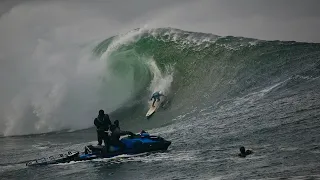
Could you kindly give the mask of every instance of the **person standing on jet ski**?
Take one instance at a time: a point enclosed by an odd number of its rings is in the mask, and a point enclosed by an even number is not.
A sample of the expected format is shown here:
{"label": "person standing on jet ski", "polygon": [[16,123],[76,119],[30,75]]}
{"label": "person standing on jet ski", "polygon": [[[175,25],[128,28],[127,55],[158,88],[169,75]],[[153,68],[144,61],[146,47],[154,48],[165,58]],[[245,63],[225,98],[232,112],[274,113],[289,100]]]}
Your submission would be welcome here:
{"label": "person standing on jet ski", "polygon": [[121,149],[119,150],[122,151],[125,149],[125,144],[120,141],[120,136],[127,135],[134,136],[135,134],[129,131],[121,131],[120,127],[119,126],[119,121],[117,120],[115,120],[113,125],[110,126],[111,135],[110,139],[110,143],[115,146],[117,146]]}
{"label": "person standing on jet ski", "polygon": [[157,99],[158,103],[160,101],[160,97],[162,96],[166,96],[161,92],[163,91],[158,91],[154,92],[150,100],[154,99],[153,104],[152,102],[152,107],[155,107],[154,104],[156,101]]}
{"label": "person standing on jet ski", "polygon": [[94,119],[94,125],[95,125],[97,129],[98,145],[102,145],[102,140],[104,140],[104,143],[108,150],[109,143],[108,142],[109,139],[105,132],[106,131],[108,131],[111,124],[111,122],[108,114],[104,114],[104,112],[103,110],[99,110],[99,114],[98,117]]}

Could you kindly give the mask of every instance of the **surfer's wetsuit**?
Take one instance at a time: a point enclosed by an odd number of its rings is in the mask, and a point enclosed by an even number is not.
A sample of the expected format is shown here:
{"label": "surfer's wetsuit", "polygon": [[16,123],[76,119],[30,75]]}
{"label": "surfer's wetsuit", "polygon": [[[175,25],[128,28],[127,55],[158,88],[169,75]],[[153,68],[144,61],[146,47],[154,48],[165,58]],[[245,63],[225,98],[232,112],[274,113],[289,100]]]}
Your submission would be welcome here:
{"label": "surfer's wetsuit", "polygon": [[248,155],[254,153],[250,150],[244,150],[246,149],[242,146],[241,148],[240,146],[240,153],[237,155],[241,157],[246,157]]}
{"label": "surfer's wetsuit", "polygon": [[153,104],[152,102],[152,106],[154,106],[154,104],[156,101],[157,99],[158,103],[160,101],[160,97],[163,96],[164,96],[161,91],[158,91],[154,93],[153,94],[150,100],[154,99]]}
{"label": "surfer's wetsuit", "polygon": [[105,131],[109,130],[109,128],[111,124],[111,122],[109,118],[108,114],[104,114],[104,111],[100,109],[98,117],[94,119],[94,125],[95,125],[97,129],[98,145],[102,145],[102,140],[104,140],[104,143],[108,150],[109,144],[108,142],[109,138],[106,134]]}

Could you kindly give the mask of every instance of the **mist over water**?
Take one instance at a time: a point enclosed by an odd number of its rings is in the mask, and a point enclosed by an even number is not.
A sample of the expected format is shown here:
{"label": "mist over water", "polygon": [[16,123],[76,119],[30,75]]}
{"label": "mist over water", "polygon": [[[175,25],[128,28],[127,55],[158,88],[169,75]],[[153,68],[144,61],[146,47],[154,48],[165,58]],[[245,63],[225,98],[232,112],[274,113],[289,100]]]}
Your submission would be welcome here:
{"label": "mist over water", "polygon": [[[96,112],[98,108],[104,107],[106,111],[113,111],[119,104],[115,101],[106,104],[100,94],[102,81],[99,77],[104,76],[107,70],[106,61],[108,60],[92,56],[92,49],[96,43],[97,37],[106,34],[99,24],[107,23],[109,25],[113,23],[109,21],[98,17],[96,13],[89,13],[87,18],[81,17],[81,13],[69,9],[61,4],[42,3],[38,4],[25,4],[15,7],[9,12],[1,17],[1,24],[0,31],[2,35],[2,62],[1,71],[3,75],[1,79],[1,103],[1,123],[3,124],[1,132],[5,135],[12,135],[47,132],[70,128],[73,129],[78,129],[92,126],[91,118]],[[123,93],[120,97],[119,103],[129,96]],[[116,96],[105,93],[103,97],[107,99]],[[9,32],[11,39],[7,39]],[[114,85],[113,86],[124,86],[120,84]]]}
{"label": "mist over water", "polygon": [[[25,22],[34,23],[39,20],[45,23],[26,26],[16,23],[13,39],[2,44],[6,48],[2,51],[4,64],[1,69],[3,74],[2,83],[1,113],[1,131],[4,136],[40,133],[69,129],[73,130],[87,128],[92,126],[92,119],[96,114],[97,109],[103,108],[106,112],[112,112],[135,95],[142,88],[147,87],[147,83],[153,79],[150,91],[161,89],[167,91],[173,76],[163,77],[162,73],[158,68],[152,57],[140,57],[145,59],[140,59],[141,63],[131,62],[117,53],[114,58],[112,52],[116,50],[118,46],[135,41],[141,31],[133,31],[116,38],[103,53],[97,56],[93,54],[93,50],[98,43],[109,37],[107,32],[112,22],[105,19],[101,22],[102,17],[98,17],[99,13],[91,13],[82,20],[81,14],[64,7],[63,4],[48,4],[44,3],[36,6],[22,5],[15,7],[0,19],[5,26],[1,26],[2,37],[6,38],[5,34],[12,33],[8,26],[18,21],[21,14],[32,9],[36,9],[23,18]],[[66,12],[71,13],[68,20],[62,18],[52,19],[55,15],[61,16]],[[51,9],[48,13],[45,9]],[[41,19],[37,19],[44,13]],[[66,22],[73,20],[71,24]]]}

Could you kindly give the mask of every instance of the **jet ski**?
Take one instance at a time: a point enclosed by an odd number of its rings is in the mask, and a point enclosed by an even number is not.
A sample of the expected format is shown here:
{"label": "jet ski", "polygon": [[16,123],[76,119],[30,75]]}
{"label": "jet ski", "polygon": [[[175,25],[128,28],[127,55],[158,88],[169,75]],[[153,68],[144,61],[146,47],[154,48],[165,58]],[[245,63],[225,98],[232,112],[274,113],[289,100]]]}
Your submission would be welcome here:
{"label": "jet ski", "polygon": [[89,145],[84,147],[84,152],[72,151],[67,152],[69,153],[64,154],[60,154],[56,156],[51,156],[47,158],[41,158],[29,161],[26,164],[26,166],[39,166],[43,165],[63,163],[67,163],[71,161],[79,161],[95,159],[100,158],[109,158],[124,154],[131,155],[143,153],[147,152],[166,151],[171,144],[171,142],[166,140],[159,136],[154,136],[147,133],[143,133],[130,136],[124,137],[120,140],[126,147],[121,151],[119,147],[111,145],[108,151],[105,146],[97,146]]}

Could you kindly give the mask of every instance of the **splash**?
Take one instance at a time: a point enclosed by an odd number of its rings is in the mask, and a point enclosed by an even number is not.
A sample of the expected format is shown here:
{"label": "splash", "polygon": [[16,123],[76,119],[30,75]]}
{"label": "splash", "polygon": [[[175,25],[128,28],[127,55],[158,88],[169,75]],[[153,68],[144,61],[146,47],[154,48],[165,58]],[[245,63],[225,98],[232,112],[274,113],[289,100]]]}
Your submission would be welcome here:
{"label": "splash", "polygon": [[153,59],[148,60],[148,64],[153,75],[153,78],[150,85],[149,90],[151,94],[157,91],[161,91],[166,95],[168,95],[170,92],[170,88],[173,81],[173,79],[174,69],[172,65],[167,65],[165,68],[165,72],[162,73],[156,63]]}

